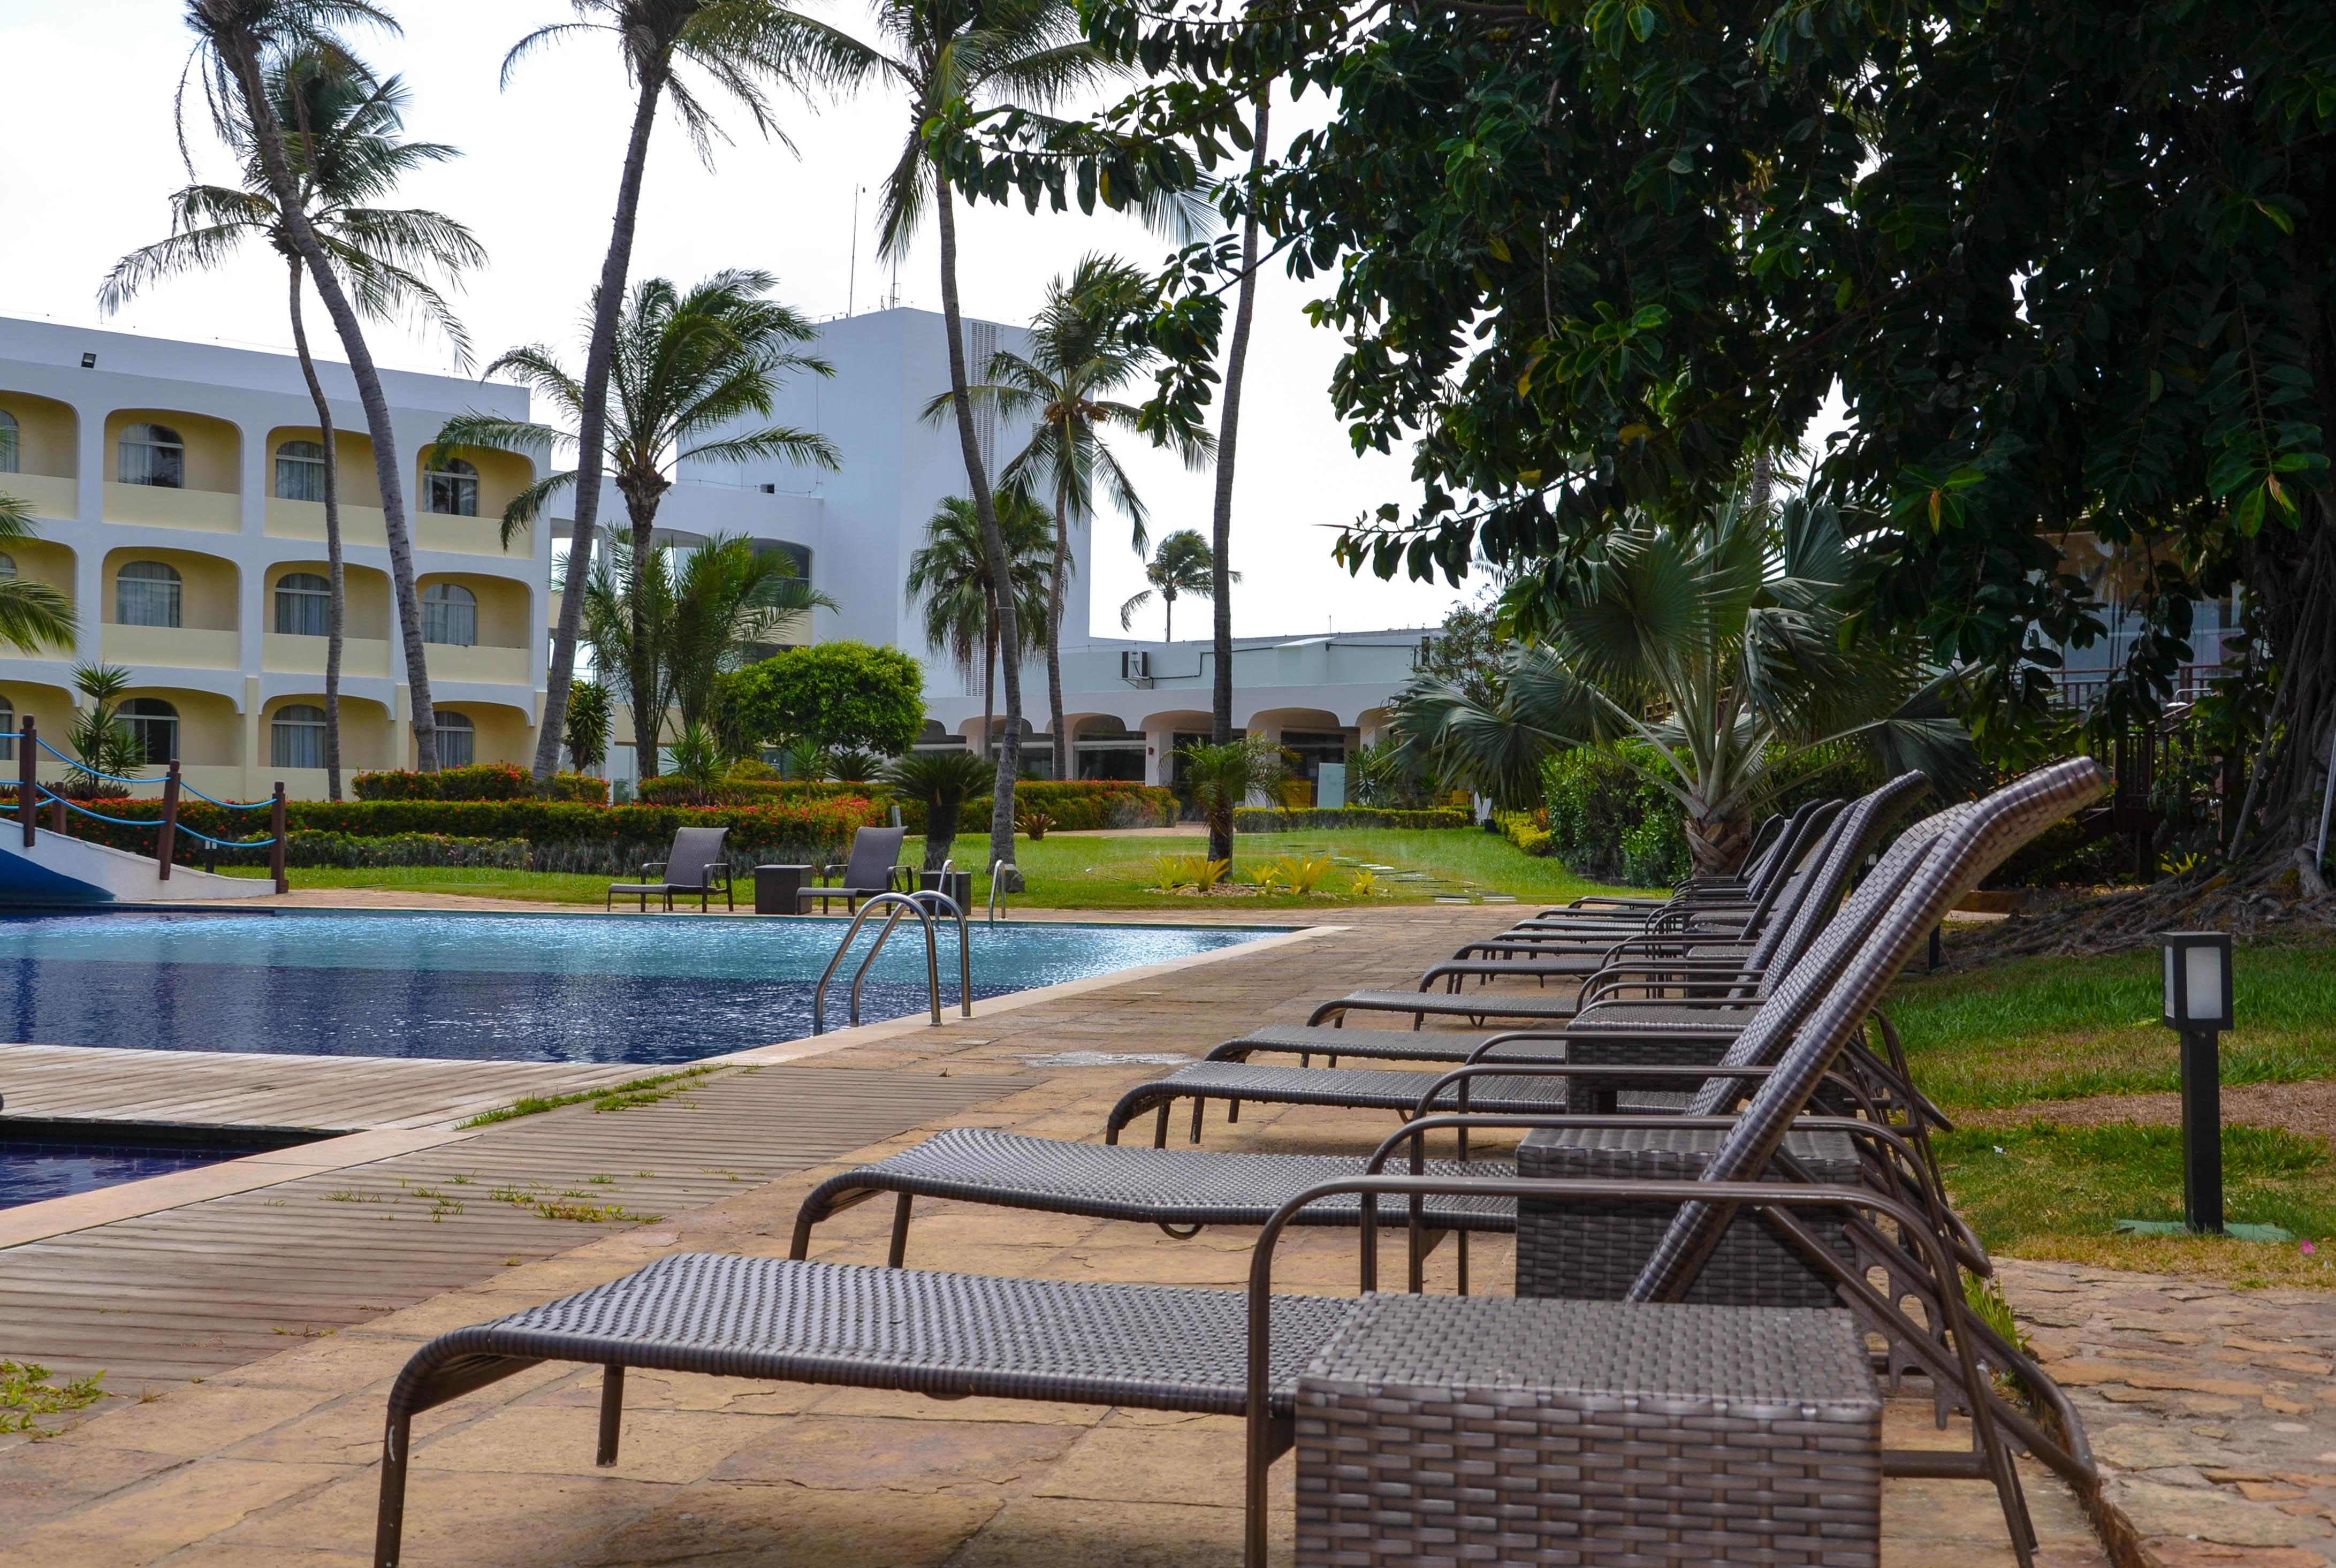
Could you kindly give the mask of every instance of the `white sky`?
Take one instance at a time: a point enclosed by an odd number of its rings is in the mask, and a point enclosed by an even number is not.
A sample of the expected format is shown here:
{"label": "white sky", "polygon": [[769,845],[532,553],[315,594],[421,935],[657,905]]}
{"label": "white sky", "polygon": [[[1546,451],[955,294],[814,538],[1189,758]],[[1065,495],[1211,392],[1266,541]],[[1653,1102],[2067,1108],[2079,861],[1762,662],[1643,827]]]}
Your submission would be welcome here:
{"label": "white sky", "polygon": [[[249,346],[288,348],[279,269],[258,249],[216,274],[163,285],[104,324],[94,307],[95,287],[117,257],[167,232],[167,195],[185,180],[172,127],[172,100],[190,44],[176,0],[0,0],[0,113],[1,313]],[[456,302],[483,360],[513,343],[546,341],[573,354],[581,302],[599,272],[631,101],[610,38],[584,34],[530,58],[506,93],[495,83],[503,51],[531,27],[573,16],[560,0],[392,0],[404,36],[358,36],[362,54],[413,88],[408,133],[456,145],[467,156],[412,180],[403,200],[444,210],[473,228],[492,258]],[[1246,396],[1234,520],[1235,629],[1245,636],[1433,623],[1456,595],[1442,586],[1351,579],[1329,558],[1337,528],[1384,501],[1411,501],[1407,455],[1354,457],[1325,391],[1340,344],[1300,314],[1319,287],[1294,283],[1274,269],[1261,285]],[[782,297],[816,317],[874,307],[892,284],[873,258],[872,195],[860,203],[857,278],[852,267],[854,190],[881,178],[907,134],[901,101],[876,92],[840,105],[783,102],[784,122],[800,153],[756,139],[742,113],[726,117],[737,138],[706,171],[668,116],[659,120],[632,272],[692,280],[724,266],[763,266],[780,275]],[[1131,220],[1021,211],[981,208],[961,224],[961,291],[968,313],[1007,322],[1027,320],[1048,280],[1089,249],[1111,249],[1152,267],[1167,248]],[[1153,511],[1153,533],[1208,525],[1212,481],[1129,439],[1123,450]],[[1097,523],[1094,631],[1116,635],[1118,604],[1143,585],[1121,524]],[[384,326],[372,335],[377,359],[400,368],[453,370],[443,344]],[[901,303],[939,309],[937,263],[929,230],[898,276]],[[196,144],[200,174],[222,181],[233,171],[207,137]],[[863,14],[849,0],[822,14],[860,32]],[[1189,600],[1178,629],[1188,638],[1202,627]],[[1157,603],[1134,629],[1158,635]],[[1297,127],[1285,107],[1276,140]]]}

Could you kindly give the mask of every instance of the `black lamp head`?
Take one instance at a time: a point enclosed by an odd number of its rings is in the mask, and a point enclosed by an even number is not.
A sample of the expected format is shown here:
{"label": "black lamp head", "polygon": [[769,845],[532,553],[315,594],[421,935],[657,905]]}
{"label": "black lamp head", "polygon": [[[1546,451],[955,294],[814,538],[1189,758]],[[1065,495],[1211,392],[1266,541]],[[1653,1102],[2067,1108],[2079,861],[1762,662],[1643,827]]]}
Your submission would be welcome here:
{"label": "black lamp head", "polygon": [[2234,1027],[2232,975],[2232,939],[2227,933],[2212,931],[2163,933],[2163,1022],[2167,1027],[2186,1031],[2226,1031]]}

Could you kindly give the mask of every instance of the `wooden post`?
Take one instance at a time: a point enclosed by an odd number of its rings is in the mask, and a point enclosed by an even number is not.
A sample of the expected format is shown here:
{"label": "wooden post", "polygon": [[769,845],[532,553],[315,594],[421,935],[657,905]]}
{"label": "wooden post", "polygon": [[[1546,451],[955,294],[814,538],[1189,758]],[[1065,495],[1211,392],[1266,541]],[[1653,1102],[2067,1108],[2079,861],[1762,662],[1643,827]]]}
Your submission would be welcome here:
{"label": "wooden post", "polygon": [[59,836],[69,836],[69,831],[66,802],[63,794],[54,795],[52,802],[53,809],[52,831]]}
{"label": "wooden post", "polygon": [[170,875],[175,846],[175,829],[180,803],[180,764],[173,757],[169,763],[162,795],[162,807],[156,850],[159,865],[158,881],[168,881]]}
{"label": "wooden post", "polygon": [[282,894],[289,891],[286,869],[286,836],[287,807],[284,784],[279,780],[274,786],[269,818],[272,837],[270,864],[276,893]]}
{"label": "wooden post", "polygon": [[24,716],[22,731],[18,738],[19,756],[19,802],[24,846],[29,849],[35,844],[37,831],[37,738],[35,722],[29,714]]}

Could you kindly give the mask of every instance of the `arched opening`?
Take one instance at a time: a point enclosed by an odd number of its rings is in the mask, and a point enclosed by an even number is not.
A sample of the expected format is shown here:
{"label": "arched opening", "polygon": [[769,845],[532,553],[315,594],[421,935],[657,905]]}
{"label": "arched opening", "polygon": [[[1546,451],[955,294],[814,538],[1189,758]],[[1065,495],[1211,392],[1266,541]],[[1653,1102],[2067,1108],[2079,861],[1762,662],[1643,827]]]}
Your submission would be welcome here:
{"label": "arched opening", "polygon": [[175,628],[182,626],[183,582],[179,570],[166,563],[153,560],[134,560],[122,563],[116,575],[116,621],[122,625]]}
{"label": "arched opening", "polygon": [[428,586],[422,593],[422,623],[423,642],[465,647],[474,646],[477,641],[477,597],[471,589],[460,584],[443,582]]}
{"label": "arched opening", "polygon": [[14,557],[0,551],[0,579],[15,579],[18,575],[18,569]]}
{"label": "arched opening", "polygon": [[271,765],[278,768],[324,768],[326,716],[323,707],[307,704],[287,704],[278,708],[270,720]]}
{"label": "arched opening", "polygon": [[318,637],[329,635],[330,585],[328,579],[316,573],[286,572],[278,579],[274,590],[274,629],[277,634]]}
{"label": "arched opening", "polygon": [[117,709],[117,723],[141,749],[143,760],[148,765],[159,765],[179,756],[180,716],[174,705],[163,699],[153,697],[131,697]]}
{"label": "arched opening", "polygon": [[16,473],[19,470],[21,437],[20,424],[15,415],[4,409],[0,409],[0,473]]}
{"label": "arched opening", "polygon": [[16,760],[16,748],[19,728],[13,700],[5,694],[0,694],[0,760]]}
{"label": "arched opening", "polygon": [[476,756],[476,732],[474,723],[469,716],[454,711],[441,708],[434,710],[439,765],[443,768],[472,766]]}
{"label": "arched opening", "polygon": [[469,516],[478,515],[479,488],[478,470],[471,462],[459,458],[445,458],[434,463],[425,475],[425,510],[433,513]]}
{"label": "arched opening", "polygon": [[319,502],[326,501],[326,453],[320,442],[296,439],[285,441],[277,448],[274,474],[274,494],[277,499]]}
{"label": "arched opening", "polygon": [[183,489],[186,483],[186,446],[178,430],[157,423],[141,422],[123,426],[117,442],[117,479],[120,483],[161,488]]}

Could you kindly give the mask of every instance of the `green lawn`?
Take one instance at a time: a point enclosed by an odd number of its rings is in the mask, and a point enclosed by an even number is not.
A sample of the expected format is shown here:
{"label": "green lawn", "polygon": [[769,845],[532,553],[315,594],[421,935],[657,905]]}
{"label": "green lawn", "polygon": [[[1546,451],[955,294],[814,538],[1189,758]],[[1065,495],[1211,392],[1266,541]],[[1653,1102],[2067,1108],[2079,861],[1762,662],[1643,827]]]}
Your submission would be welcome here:
{"label": "green lawn", "polygon": [[[1200,856],[1206,849],[1205,834],[1132,837],[1056,833],[1038,842],[1017,840],[1017,857],[1027,886],[1007,902],[1022,908],[1112,909],[1255,908],[1261,911],[1362,903],[1351,891],[1357,871],[1371,865],[1377,886],[1367,901],[1420,901],[1441,896],[1509,895],[1523,903],[1550,903],[1607,889],[1578,879],[1554,861],[1526,856],[1501,837],[1475,831],[1319,830],[1303,833],[1241,835],[1236,842],[1236,876],[1254,865],[1293,855],[1332,858],[1333,867],[1312,894],[1223,890],[1207,898],[1160,891],[1159,857]],[[289,876],[294,888],[347,888],[426,892],[557,902],[601,903],[608,878],[483,868],[294,868]],[[959,867],[974,869],[976,901],[988,901],[987,837],[961,834],[955,843]],[[903,849],[906,862],[921,864],[923,841],[911,837]],[[261,868],[223,869],[223,874],[264,876]]]}

